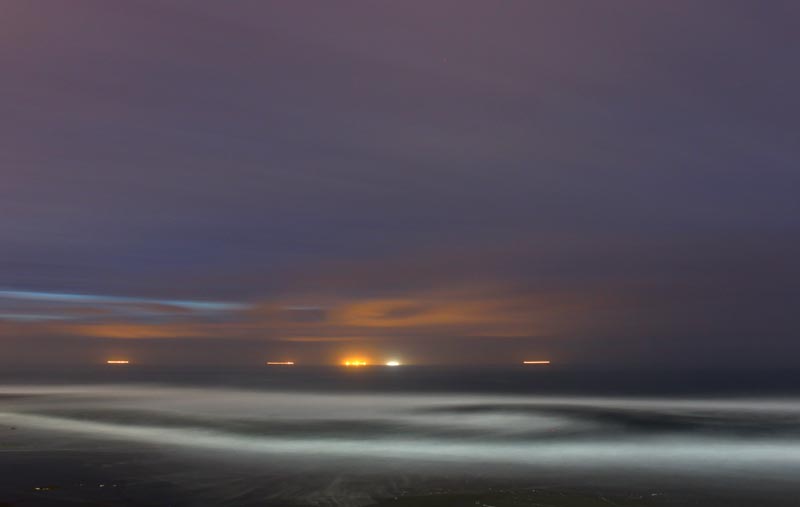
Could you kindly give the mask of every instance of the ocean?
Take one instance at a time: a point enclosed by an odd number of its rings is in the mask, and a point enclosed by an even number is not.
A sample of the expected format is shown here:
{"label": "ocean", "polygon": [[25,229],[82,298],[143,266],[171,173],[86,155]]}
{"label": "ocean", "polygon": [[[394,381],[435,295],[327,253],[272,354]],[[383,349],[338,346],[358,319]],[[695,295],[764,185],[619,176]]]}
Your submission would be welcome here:
{"label": "ocean", "polygon": [[589,368],[527,367],[344,367],[174,368],[123,365],[42,371],[6,370],[0,373],[0,506],[131,505],[475,505],[591,505],[600,499],[614,505],[798,505],[800,493],[800,399],[798,375],[790,371],[613,371]]}

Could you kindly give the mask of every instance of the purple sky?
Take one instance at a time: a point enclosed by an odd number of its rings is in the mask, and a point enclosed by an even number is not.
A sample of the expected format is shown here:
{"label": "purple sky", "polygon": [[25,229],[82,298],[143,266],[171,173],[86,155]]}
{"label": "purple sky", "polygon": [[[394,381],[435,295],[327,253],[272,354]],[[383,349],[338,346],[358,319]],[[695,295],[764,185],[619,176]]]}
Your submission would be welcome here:
{"label": "purple sky", "polygon": [[0,362],[99,361],[113,353],[152,363],[175,360],[239,364],[275,358],[324,363],[352,353],[417,362],[513,362],[535,356],[571,364],[604,361],[649,365],[679,359],[693,365],[754,364],[797,365],[800,297],[800,97],[798,3],[712,1],[510,2],[435,1],[359,2],[74,1],[69,3],[11,0],[0,7]]}

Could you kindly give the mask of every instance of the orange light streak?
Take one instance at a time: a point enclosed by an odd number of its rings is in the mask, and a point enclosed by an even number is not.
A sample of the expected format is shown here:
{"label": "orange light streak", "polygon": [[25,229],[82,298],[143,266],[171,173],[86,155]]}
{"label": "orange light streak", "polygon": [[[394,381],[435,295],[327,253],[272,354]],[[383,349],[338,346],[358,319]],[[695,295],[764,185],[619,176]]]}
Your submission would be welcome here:
{"label": "orange light streak", "polygon": [[106,363],[109,364],[128,364],[130,363],[129,360],[107,360]]}
{"label": "orange light streak", "polygon": [[268,365],[286,365],[286,366],[296,364],[292,361],[269,361],[265,363]]}
{"label": "orange light streak", "polygon": [[538,365],[545,365],[550,364],[550,360],[531,360],[529,361],[523,361],[523,364]]}

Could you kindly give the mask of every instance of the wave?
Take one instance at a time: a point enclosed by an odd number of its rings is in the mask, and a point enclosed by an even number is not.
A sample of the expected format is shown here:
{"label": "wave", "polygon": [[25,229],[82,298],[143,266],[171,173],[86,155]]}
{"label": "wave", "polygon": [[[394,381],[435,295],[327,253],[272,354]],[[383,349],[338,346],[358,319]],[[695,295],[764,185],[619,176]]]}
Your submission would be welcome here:
{"label": "wave", "polygon": [[481,395],[343,394],[140,386],[17,386],[0,389],[0,423],[44,436],[65,435],[122,446],[153,445],[177,451],[201,451],[207,461],[231,454],[256,459],[286,458],[296,464],[327,459],[341,468],[342,462],[413,469],[422,465],[483,469],[490,463],[505,471],[510,467],[544,467],[575,471],[604,468],[646,469],[709,475],[736,472],[767,475],[796,474],[800,467],[800,400],[536,397]]}

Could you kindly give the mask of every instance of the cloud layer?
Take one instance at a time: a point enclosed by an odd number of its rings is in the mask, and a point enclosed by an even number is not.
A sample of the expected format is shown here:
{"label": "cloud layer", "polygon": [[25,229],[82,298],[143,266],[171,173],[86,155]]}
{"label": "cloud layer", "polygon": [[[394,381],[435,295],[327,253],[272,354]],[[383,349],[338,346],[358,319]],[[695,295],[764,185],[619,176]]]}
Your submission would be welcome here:
{"label": "cloud layer", "polygon": [[797,118],[800,75],[794,64],[800,41],[790,22],[799,15],[796,3],[677,2],[661,5],[624,2],[613,5],[457,2],[408,2],[392,5],[339,2],[334,5],[244,5],[224,9],[214,2],[149,2],[113,7],[101,1],[83,0],[66,7],[7,1],[0,11],[0,207],[0,340],[9,363],[48,352],[53,360],[87,361],[124,345],[154,361],[176,347],[200,361],[245,361],[258,354],[290,354],[327,362],[346,348],[401,352],[418,360],[468,362],[492,357],[502,362],[531,352],[588,363],[600,355],[637,363],[687,357],[700,364],[739,362],[794,363],[798,288]]}

